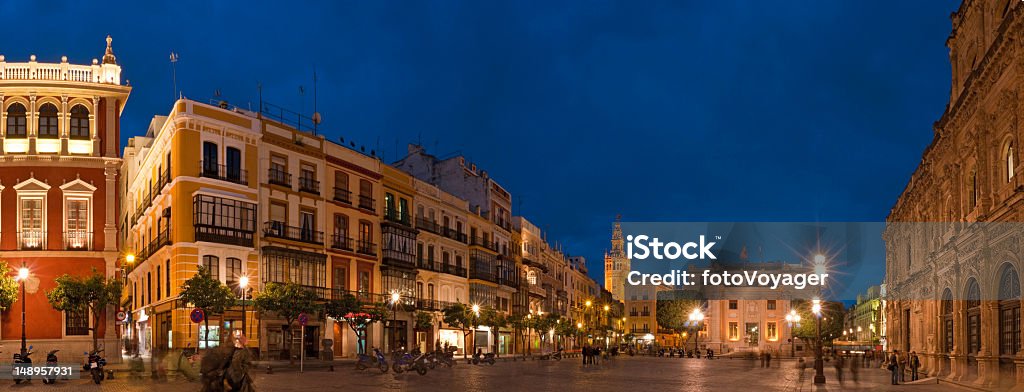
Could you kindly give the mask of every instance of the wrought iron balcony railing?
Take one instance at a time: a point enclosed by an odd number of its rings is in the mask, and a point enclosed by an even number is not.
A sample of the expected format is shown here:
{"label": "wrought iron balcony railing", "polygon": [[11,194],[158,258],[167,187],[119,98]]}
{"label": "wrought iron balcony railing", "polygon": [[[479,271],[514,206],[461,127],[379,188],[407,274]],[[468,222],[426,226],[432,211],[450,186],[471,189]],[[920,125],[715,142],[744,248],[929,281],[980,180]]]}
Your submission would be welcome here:
{"label": "wrought iron balcony railing", "polygon": [[248,185],[247,171],[239,167],[233,166],[220,165],[215,162],[204,161],[200,161],[200,177],[210,178],[234,183],[242,185]]}
{"label": "wrought iron balcony railing", "polygon": [[263,236],[271,238],[278,238],[314,244],[323,245],[323,232],[307,228],[290,226],[286,225],[282,222],[276,221],[268,221],[264,223]]}
{"label": "wrought iron balcony railing", "polygon": [[299,176],[299,190],[303,192],[318,194],[320,193],[320,182],[312,178],[313,177]]}
{"label": "wrought iron balcony railing", "polygon": [[333,200],[348,204],[352,204],[351,196],[351,192],[346,189],[335,187],[334,192]]}
{"label": "wrought iron balcony railing", "polygon": [[19,249],[24,250],[40,250],[44,249],[46,232],[42,230],[24,230],[18,232],[18,239]]}
{"label": "wrought iron balcony railing", "polygon": [[359,195],[359,200],[358,207],[370,211],[375,211],[375,200],[371,196],[363,195]]}
{"label": "wrought iron balcony railing", "polygon": [[272,167],[268,169],[268,184],[278,185],[290,188],[291,186],[291,174],[286,172],[282,169]]}
{"label": "wrought iron balcony railing", "polygon": [[64,232],[64,249],[71,250],[88,250],[92,249],[92,232],[81,230],[70,230]]}

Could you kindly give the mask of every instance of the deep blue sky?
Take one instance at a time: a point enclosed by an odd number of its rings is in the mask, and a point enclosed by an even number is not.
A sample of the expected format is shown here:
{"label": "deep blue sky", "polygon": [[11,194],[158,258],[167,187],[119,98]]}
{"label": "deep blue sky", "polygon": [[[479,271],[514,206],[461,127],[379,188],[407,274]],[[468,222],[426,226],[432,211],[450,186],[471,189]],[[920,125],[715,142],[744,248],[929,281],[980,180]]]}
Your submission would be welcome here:
{"label": "deep blue sky", "polygon": [[408,142],[420,140],[432,152],[442,155],[460,151],[489,172],[514,194],[516,210],[545,229],[571,253],[585,255],[598,281],[612,221],[619,212],[629,221],[875,221],[884,219],[916,165],[948,98],[950,76],[945,40],[950,30],[949,15],[959,4],[958,0],[924,1],[722,2],[484,1],[446,2],[385,1],[341,2],[130,2],[118,5],[77,2],[5,2],[0,19],[1,52],[10,61],[24,61],[33,53],[42,61],[57,61],[64,54],[77,64],[102,56],[105,35],[112,34],[116,55],[134,89],[121,123],[124,136],[143,134],[151,116],[168,112],[173,95],[168,53],[179,52],[178,82],[185,96],[205,101],[219,89],[226,99],[241,106],[257,101],[256,82],[263,82],[265,100],[299,110],[299,85],[306,86],[305,108],[311,111],[313,66],[319,74],[319,106],[326,134],[381,149],[390,163]]}

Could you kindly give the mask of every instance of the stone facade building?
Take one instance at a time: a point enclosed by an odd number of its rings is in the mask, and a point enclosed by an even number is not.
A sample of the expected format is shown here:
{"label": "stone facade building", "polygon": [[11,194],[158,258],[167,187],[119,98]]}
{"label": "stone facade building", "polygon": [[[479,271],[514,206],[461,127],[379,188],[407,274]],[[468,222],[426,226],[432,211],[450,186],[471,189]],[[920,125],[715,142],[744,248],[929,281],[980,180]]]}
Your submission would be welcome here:
{"label": "stone facade building", "polygon": [[884,238],[886,245],[886,348],[919,353],[925,373],[948,380],[990,388],[1024,384],[1024,355],[1021,351],[1020,287],[1021,245],[1016,224],[1004,223],[1024,221],[1024,180],[1018,151],[1024,132],[1021,123],[1021,88],[1024,81],[1024,8],[1018,0],[965,0],[952,16],[952,31],[947,41],[952,72],[951,94],[946,110],[934,125],[934,135],[908,185],[890,212]]}

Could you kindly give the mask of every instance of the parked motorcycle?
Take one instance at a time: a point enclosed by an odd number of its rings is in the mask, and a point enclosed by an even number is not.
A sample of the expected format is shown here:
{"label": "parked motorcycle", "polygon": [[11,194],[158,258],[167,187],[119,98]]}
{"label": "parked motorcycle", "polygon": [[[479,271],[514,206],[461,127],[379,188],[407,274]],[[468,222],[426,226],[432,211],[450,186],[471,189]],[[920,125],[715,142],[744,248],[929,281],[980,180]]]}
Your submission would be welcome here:
{"label": "parked motorcycle", "polygon": [[555,353],[552,354],[552,358],[556,360],[556,361],[560,361],[562,358],[562,349],[558,349]]}
{"label": "parked motorcycle", "polygon": [[13,355],[13,361],[14,365],[15,373],[13,374],[15,383],[19,384],[23,381],[31,382],[31,376],[22,376],[20,372],[17,372],[19,365],[26,366],[31,366],[32,361],[30,357],[33,352],[32,351],[33,346],[30,346],[23,357],[20,352]]}
{"label": "parked motorcycle", "polygon": [[494,353],[488,353],[484,354],[481,350],[478,350],[473,356],[472,360],[472,364],[478,365],[482,362],[487,363],[493,366],[496,362]]}
{"label": "parked motorcycle", "polygon": [[99,384],[105,379],[104,368],[107,361],[99,354],[105,350],[99,349],[91,352],[84,353],[87,357],[87,361],[85,365],[83,365],[83,371],[89,371],[91,378],[95,384]]}
{"label": "parked motorcycle", "polygon": [[370,367],[377,367],[382,373],[386,373],[388,369],[388,365],[383,353],[378,348],[374,347],[373,350],[373,355],[362,354],[358,354],[358,360],[356,364],[357,370],[364,370]]}
{"label": "parked motorcycle", "polygon": [[405,371],[406,368],[413,363],[416,357],[410,353],[405,352],[403,349],[397,349],[392,352],[392,363],[391,367],[394,372],[399,374]]}
{"label": "parked motorcycle", "polygon": [[[49,367],[54,367],[58,366],[58,360],[56,354],[59,350],[53,350],[48,352],[46,358],[46,365]],[[51,373],[44,376],[42,380],[44,384],[54,384],[57,378],[56,374],[51,372]]]}

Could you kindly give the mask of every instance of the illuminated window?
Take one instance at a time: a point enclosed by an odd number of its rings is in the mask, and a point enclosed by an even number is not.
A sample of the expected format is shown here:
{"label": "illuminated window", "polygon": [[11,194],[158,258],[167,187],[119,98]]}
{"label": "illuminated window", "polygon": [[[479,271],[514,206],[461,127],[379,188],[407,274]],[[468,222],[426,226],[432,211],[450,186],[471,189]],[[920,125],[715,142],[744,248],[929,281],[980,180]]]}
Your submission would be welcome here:
{"label": "illuminated window", "polygon": [[23,138],[27,137],[27,119],[25,106],[19,103],[14,103],[8,107],[7,114],[7,123],[6,136],[14,138]]}
{"label": "illuminated window", "polygon": [[84,106],[79,104],[74,106],[71,110],[70,115],[70,122],[69,137],[72,139],[90,139],[89,110]]}
{"label": "illuminated window", "polygon": [[1006,171],[1007,169],[1006,178],[1007,182],[1011,181],[1013,177],[1015,169],[1014,152],[1014,147],[1011,141],[1007,146],[1005,154],[1006,164]]}
{"label": "illuminated window", "polygon": [[203,258],[202,264],[210,275],[211,276],[216,279],[219,279],[220,273],[220,268],[219,257],[210,255],[204,255]]}
{"label": "illuminated window", "polygon": [[527,273],[527,281],[532,285],[536,285],[537,283],[537,279],[536,272],[530,269]]}
{"label": "illuminated window", "polygon": [[729,322],[728,327],[728,336],[729,340],[733,340],[734,341],[739,339],[739,337],[738,322]]}
{"label": "illuminated window", "polygon": [[766,330],[767,340],[774,341],[778,339],[778,335],[777,326],[776,322],[768,322],[766,325]]}
{"label": "illuminated window", "polygon": [[40,138],[58,138],[58,110],[56,106],[50,103],[46,103],[41,106],[38,113],[39,117],[38,122],[38,134]]}

